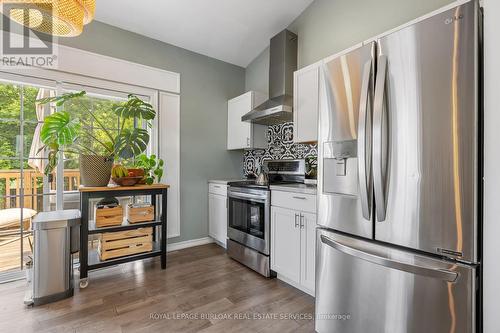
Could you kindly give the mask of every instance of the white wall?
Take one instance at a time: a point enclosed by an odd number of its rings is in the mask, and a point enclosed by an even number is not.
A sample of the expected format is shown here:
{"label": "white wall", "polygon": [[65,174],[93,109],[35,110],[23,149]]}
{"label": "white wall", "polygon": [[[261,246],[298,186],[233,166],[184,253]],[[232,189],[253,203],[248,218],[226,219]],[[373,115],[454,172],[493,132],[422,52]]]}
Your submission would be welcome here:
{"label": "white wall", "polygon": [[483,247],[484,251],[483,262],[484,275],[483,279],[484,285],[483,293],[484,297],[484,333],[495,333],[500,332],[500,225],[500,141],[500,104],[498,100],[500,89],[498,84],[500,76],[500,0],[484,0],[484,58],[485,62],[484,75],[484,98],[484,133],[485,143],[484,152],[485,156],[484,173],[484,232]]}

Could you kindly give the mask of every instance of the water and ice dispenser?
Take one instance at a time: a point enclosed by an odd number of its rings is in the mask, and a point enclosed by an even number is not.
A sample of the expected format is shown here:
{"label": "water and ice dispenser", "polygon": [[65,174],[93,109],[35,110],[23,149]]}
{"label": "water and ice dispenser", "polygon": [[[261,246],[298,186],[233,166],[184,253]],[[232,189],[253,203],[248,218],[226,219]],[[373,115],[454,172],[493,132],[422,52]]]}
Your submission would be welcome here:
{"label": "water and ice dispenser", "polygon": [[357,140],[347,140],[345,141],[339,141],[325,142],[323,146],[324,170],[323,175],[323,191],[327,193],[346,195],[358,196],[359,191],[358,186]]}

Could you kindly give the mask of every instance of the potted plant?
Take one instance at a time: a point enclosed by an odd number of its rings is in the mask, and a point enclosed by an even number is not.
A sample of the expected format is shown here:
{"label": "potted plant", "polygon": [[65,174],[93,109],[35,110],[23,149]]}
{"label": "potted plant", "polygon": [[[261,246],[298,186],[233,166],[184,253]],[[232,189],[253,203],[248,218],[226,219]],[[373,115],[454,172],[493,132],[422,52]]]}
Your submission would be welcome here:
{"label": "potted plant", "polygon": [[[150,139],[148,131],[143,128],[127,128],[125,124],[128,119],[137,119],[146,123],[149,128],[156,114],[152,106],[133,95],[129,95],[127,102],[113,104],[112,110],[119,119],[119,128],[114,134],[106,128],[92,108],[80,103],[79,111],[93,121],[93,124],[88,124],[84,118],[64,110],[64,104],[70,100],[77,101],[86,94],[85,90],[80,92],[64,94],[60,96],[46,98],[38,100],[39,104],[55,103],[61,110],[45,118],[41,133],[41,139],[44,145],[40,150],[48,148],[48,163],[44,171],[46,175],[50,174],[57,165],[60,152],[75,153],[79,155],[81,184],[85,186],[106,186],[109,181],[114,159],[131,159],[145,151]],[[102,130],[105,138],[95,136],[95,129]]]}
{"label": "potted plant", "polygon": [[159,183],[163,175],[163,171],[164,161],[160,158],[156,159],[156,155],[152,155],[148,157],[146,154],[142,154],[138,156],[137,155],[135,163],[136,168],[144,169],[144,177],[143,182],[149,185],[153,184],[155,181]]}

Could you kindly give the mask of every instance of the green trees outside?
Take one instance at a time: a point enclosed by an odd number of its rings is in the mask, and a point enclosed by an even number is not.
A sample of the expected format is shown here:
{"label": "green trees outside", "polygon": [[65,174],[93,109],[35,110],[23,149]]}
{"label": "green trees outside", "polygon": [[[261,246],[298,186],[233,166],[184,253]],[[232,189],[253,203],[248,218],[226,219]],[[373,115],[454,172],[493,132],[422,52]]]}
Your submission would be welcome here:
{"label": "green trees outside", "polygon": [[[37,123],[35,107],[35,101],[38,93],[38,89],[33,87],[21,86],[9,84],[0,84],[0,170],[21,169],[21,156],[27,158]],[[0,179],[0,208],[5,208],[6,184],[9,179]],[[24,147],[23,152],[18,151],[21,147],[20,136],[22,123],[24,134]],[[21,121],[21,103],[23,103],[24,109],[24,121]],[[24,158],[23,163],[24,168],[29,169],[28,160]]]}
{"label": "green trees outside", "polygon": [[[35,107],[35,101],[38,93],[38,89],[33,87],[24,87],[7,84],[0,84],[0,170],[11,169],[19,169],[21,153],[18,149],[20,148],[21,116],[21,96],[23,97],[24,115],[24,148],[23,157],[27,158],[37,123]],[[24,160],[24,167],[28,168],[27,160]],[[5,157],[14,159],[5,159]]]}

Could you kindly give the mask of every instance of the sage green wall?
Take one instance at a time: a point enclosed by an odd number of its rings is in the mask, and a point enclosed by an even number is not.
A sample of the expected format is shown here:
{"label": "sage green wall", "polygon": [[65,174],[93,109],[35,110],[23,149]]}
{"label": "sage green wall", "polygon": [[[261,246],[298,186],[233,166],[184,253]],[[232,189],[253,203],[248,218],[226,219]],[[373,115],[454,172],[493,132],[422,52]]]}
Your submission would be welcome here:
{"label": "sage green wall", "polygon": [[77,38],[60,39],[61,44],[158,68],[180,73],[181,77],[181,153],[180,159],[181,175],[180,184],[181,194],[180,198],[181,202],[180,216],[181,224],[181,236],[170,240],[169,243],[205,237],[208,235],[208,198],[207,179],[242,177],[242,152],[230,152],[226,150],[227,114],[227,100],[244,93],[245,70],[239,67],[127,31],[98,22],[94,22],[85,27],[85,32]]}
{"label": "sage green wall", "polygon": [[[315,0],[288,28],[299,36],[298,57],[299,68],[304,67],[328,56],[334,54],[374,36],[396,27],[409,21],[453,2],[453,0],[348,0]],[[266,48],[246,69],[246,90],[268,91],[268,72],[269,52]]]}
{"label": "sage green wall", "polygon": [[269,79],[269,47],[268,47],[246,67],[245,84],[246,91],[253,90],[259,91],[268,94],[269,82],[268,77]]}

